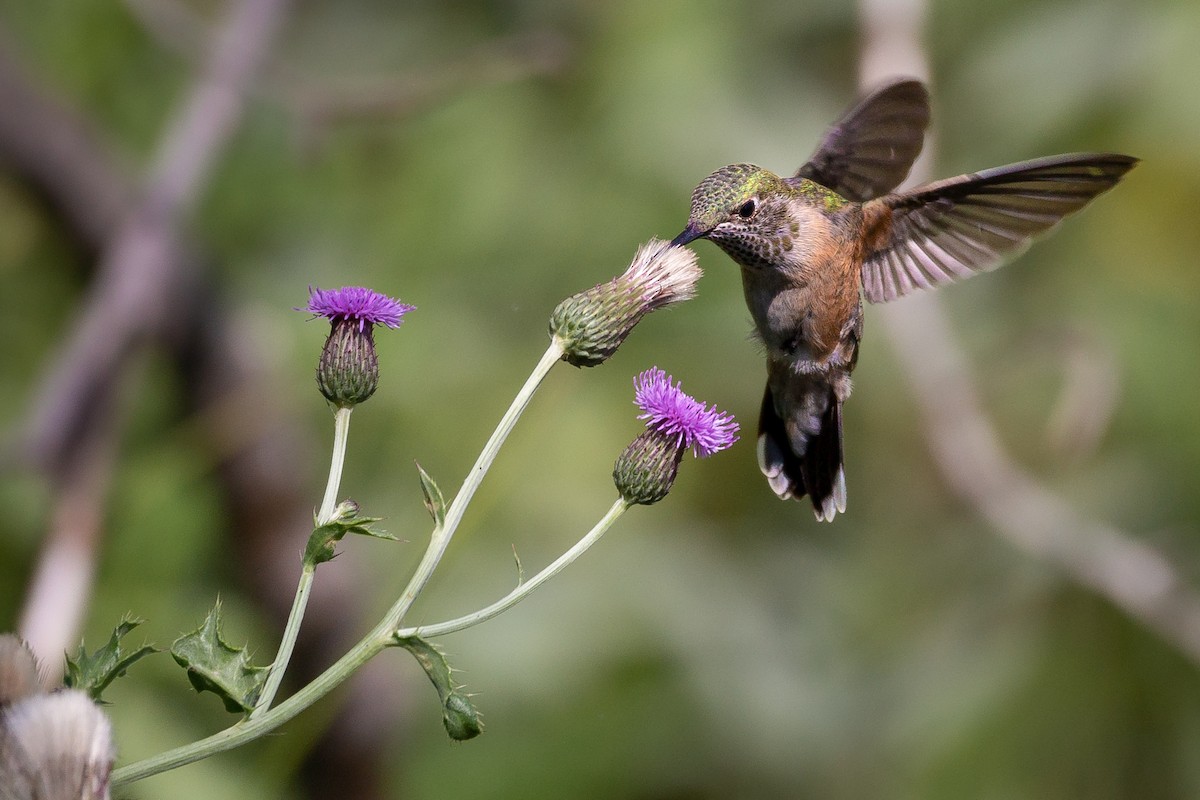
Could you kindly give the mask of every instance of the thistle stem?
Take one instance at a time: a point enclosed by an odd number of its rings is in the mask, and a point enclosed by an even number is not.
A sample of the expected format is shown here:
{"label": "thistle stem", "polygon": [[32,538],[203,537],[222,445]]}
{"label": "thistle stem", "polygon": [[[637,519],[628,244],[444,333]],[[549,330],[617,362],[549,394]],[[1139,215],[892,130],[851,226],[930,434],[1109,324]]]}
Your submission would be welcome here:
{"label": "thistle stem", "polygon": [[262,691],[249,718],[253,720],[262,716],[269,709],[280,686],[287,666],[291,658],[310,594],[315,572],[315,564],[306,564],[303,567],[292,606],[275,660],[272,664]]}
{"label": "thistle stem", "polygon": [[609,528],[631,505],[623,499],[618,499],[604,516],[585,536],[553,562],[531,578],[521,583],[506,596],[485,608],[458,618],[439,623],[398,630],[394,635],[397,639],[412,637],[432,638],[468,628],[495,617],[525,599],[543,584],[563,570],[599,541]]}
{"label": "thistle stem", "polygon": [[[249,718],[253,720],[260,717],[268,710],[276,695],[291,657],[306,610],[314,578],[316,565],[305,560],[294,599],[276,657],[271,666],[262,691]],[[334,516],[347,447],[350,418],[353,406],[336,408],[334,420],[335,426],[330,470],[323,501],[316,519],[315,528],[330,523]]]}
{"label": "thistle stem", "polygon": [[[187,744],[114,770],[110,778],[114,788],[226,751],[268,733],[296,716],[339,685],[364,664],[385,648],[395,644],[393,634],[440,561],[469,503],[500,448],[551,367],[561,359],[564,351],[558,340],[553,340],[490,437],[447,512],[444,524],[435,527],[425,554],[401,596],[380,622],[333,665],[307,685],[272,709],[261,702],[250,716],[230,727],[199,741]],[[343,417],[339,409],[335,439],[335,467],[331,467],[330,482],[322,512],[337,492],[335,481],[340,481],[339,437],[342,458],[345,450],[345,429],[348,425],[349,410]],[[292,616],[302,616],[304,600],[298,590]],[[280,654],[287,645],[289,658],[294,635],[289,645],[286,631]],[[284,670],[278,658],[270,678]],[[302,572],[301,588],[306,582]]]}
{"label": "thistle stem", "polygon": [[466,508],[505,440],[528,405],[534,393],[548,372],[562,357],[564,351],[558,340],[554,339],[496,427],[447,511],[444,523],[434,528],[428,548],[408,584],[379,627],[389,636],[399,625],[407,611],[428,582],[445,552]]}
{"label": "thistle stem", "polygon": [[354,407],[339,407],[335,412],[335,432],[330,471],[323,501],[317,516],[316,527],[324,525],[331,521],[335,511],[347,446],[350,416]]}
{"label": "thistle stem", "polygon": [[335,688],[359,668],[387,646],[388,642],[378,637],[374,631],[349,650],[345,655],[314,680],[278,705],[254,719],[247,718],[224,730],[198,741],[187,744],[114,770],[111,775],[111,782],[114,789],[156,774],[170,770],[234,748],[263,735],[292,719]]}

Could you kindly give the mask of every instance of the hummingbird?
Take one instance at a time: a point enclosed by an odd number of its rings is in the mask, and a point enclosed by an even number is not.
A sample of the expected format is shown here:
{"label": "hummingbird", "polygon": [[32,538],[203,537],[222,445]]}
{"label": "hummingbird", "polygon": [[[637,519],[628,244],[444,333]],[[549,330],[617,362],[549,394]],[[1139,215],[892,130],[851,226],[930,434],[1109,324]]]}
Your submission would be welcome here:
{"label": "hummingbird", "polygon": [[725,165],[701,181],[692,193],[689,221],[672,243],[679,246],[706,237],[740,266],[745,299],[766,357],[767,383],[761,406],[757,448],[759,465],[773,491],[782,499],[810,498],[818,521],[830,521],[846,508],[842,409],[851,392],[851,378],[863,333],[863,299],[871,303],[891,301],[918,289],[937,287],[995,267],[1118,182],[1139,160],[1115,153],[1080,153],[1051,156],[971,173],[896,192],[920,152],[930,117],[929,92],[919,80],[901,79],[882,86],[844,113],[825,133],[813,156],[793,175],[785,178],[751,163]]}

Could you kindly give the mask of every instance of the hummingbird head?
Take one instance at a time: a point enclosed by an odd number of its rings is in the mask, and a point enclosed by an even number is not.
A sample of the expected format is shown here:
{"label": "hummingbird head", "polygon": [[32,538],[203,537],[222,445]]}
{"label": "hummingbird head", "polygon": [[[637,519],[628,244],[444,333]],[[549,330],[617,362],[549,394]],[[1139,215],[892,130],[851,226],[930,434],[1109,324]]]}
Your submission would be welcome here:
{"label": "hummingbird head", "polygon": [[766,169],[750,164],[733,164],[721,168],[702,180],[693,192],[688,223],[684,230],[671,242],[675,245],[682,245],[700,238],[708,238],[719,246],[741,265],[749,267],[768,266],[781,260],[798,232],[788,215],[788,202],[793,192],[782,178]]}

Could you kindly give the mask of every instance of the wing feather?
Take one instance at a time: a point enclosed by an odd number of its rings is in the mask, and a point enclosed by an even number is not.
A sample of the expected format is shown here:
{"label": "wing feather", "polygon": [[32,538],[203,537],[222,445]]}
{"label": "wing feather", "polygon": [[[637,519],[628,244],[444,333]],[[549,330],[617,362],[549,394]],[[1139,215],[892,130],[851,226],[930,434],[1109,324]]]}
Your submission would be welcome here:
{"label": "wing feather", "polygon": [[1119,154],[1070,154],[1028,161],[936,182],[902,193],[888,195],[870,202],[864,208],[868,231],[868,251],[862,267],[864,294],[870,302],[882,302],[901,297],[918,288],[932,288],[994,268],[1026,248],[1033,240],[1116,184],[1139,160]]}
{"label": "wing feather", "polygon": [[907,176],[922,147],[930,116],[928,91],[920,81],[905,79],[885,85],[861,100],[828,129],[816,151],[791,180],[808,179],[822,185],[855,202],[862,202],[879,197],[896,188]]}

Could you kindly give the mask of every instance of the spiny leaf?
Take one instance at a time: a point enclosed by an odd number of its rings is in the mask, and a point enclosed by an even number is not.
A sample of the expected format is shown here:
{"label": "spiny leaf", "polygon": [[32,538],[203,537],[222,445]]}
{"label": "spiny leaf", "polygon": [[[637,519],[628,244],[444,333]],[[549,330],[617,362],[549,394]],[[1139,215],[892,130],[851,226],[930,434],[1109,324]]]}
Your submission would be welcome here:
{"label": "spiny leaf", "polygon": [[123,676],[131,665],[142,658],[160,650],[146,644],[132,653],[123,653],[120,644],[121,639],[145,620],[125,617],[113,631],[108,642],[89,656],[82,642],[75,656],[67,655],[64,682],[67,687],[84,691],[95,701],[100,702],[102,692],[117,678]]}
{"label": "spiny leaf", "polygon": [[172,646],[171,653],[176,661],[187,670],[188,679],[197,692],[212,691],[220,697],[230,713],[245,713],[251,711],[260,694],[269,668],[251,665],[247,649],[232,647],[224,641],[221,635],[220,601],[218,600],[200,628],[177,639]]}
{"label": "spiny leaf", "polygon": [[336,556],[335,545],[347,534],[363,535],[395,541],[396,537],[386,532],[374,529],[372,525],[382,519],[359,515],[359,505],[350,499],[339,504],[331,521],[314,529],[305,550],[304,563],[314,565],[331,560]]}
{"label": "spiny leaf", "polygon": [[436,483],[421,466],[420,464],[415,462],[419,473],[425,506],[438,527],[442,527],[445,521],[446,511],[444,496]]}
{"label": "spiny leaf", "polygon": [[457,690],[443,698],[443,723],[448,734],[454,741],[467,741],[479,735],[482,731],[483,726],[480,714],[473,704],[468,695]]}
{"label": "spiny leaf", "polygon": [[452,670],[442,652],[423,639],[414,636],[410,637],[396,637],[396,643],[413,654],[437,690],[442,706],[444,727],[451,738],[457,741],[465,741],[481,734],[483,726],[480,715],[467,694],[452,679]]}

